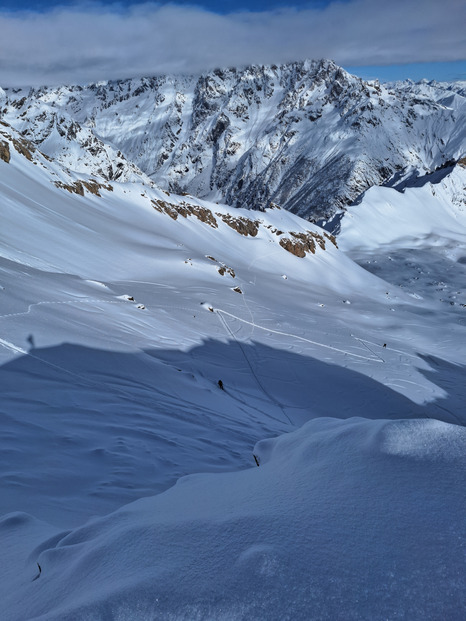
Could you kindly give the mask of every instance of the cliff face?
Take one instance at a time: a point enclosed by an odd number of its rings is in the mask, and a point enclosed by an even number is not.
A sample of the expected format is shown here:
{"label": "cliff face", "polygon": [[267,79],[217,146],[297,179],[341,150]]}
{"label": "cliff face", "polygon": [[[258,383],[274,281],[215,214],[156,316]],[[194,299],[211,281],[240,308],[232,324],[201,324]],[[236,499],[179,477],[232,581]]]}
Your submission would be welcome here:
{"label": "cliff face", "polygon": [[6,90],[1,105],[4,118],[50,155],[59,159],[71,169],[124,181],[147,175],[159,186],[169,191],[184,192],[239,207],[262,210],[273,202],[311,220],[327,217],[354,200],[369,187],[412,174],[423,174],[464,155],[464,144],[466,99],[462,88],[447,84],[406,82],[385,86],[352,76],[330,61],[322,60],[214,71],[200,76],[165,76],[110,82],[82,87],[45,88],[26,91]]}

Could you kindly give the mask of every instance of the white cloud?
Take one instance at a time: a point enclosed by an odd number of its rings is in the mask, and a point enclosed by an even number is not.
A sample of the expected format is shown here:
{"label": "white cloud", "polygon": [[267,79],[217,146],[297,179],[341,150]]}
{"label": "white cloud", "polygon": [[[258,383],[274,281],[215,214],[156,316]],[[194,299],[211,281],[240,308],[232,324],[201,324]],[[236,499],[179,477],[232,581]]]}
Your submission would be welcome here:
{"label": "white cloud", "polygon": [[462,60],[466,58],[466,3],[462,0],[393,0],[384,2],[377,0],[354,0],[347,3],[334,2],[323,10],[286,10],[219,15],[199,8],[173,5],[140,4],[123,11],[93,4],[80,9],[63,8],[44,13],[0,13],[0,83],[4,86],[70,83],[76,83],[170,72],[197,72],[217,67],[261,63],[276,63],[307,58],[330,58],[343,65],[365,65]]}

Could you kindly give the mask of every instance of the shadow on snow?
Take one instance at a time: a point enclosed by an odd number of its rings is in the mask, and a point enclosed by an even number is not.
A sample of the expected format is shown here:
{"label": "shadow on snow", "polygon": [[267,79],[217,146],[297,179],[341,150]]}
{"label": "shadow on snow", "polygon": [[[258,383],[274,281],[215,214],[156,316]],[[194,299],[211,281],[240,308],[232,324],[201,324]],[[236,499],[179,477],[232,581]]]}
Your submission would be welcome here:
{"label": "shadow on snow", "polygon": [[43,349],[32,348],[29,353],[5,364],[0,370],[1,405],[0,443],[4,448],[0,454],[0,514],[20,510],[60,525],[74,526],[92,515],[106,513],[134,499],[160,492],[174,483],[179,477],[190,473],[235,470],[254,466],[252,450],[258,440],[290,431],[312,418],[326,416],[340,418],[359,416],[371,419],[400,419],[428,417],[456,423],[464,401],[463,368],[429,358],[432,369],[422,373],[449,393],[446,398],[425,406],[416,405],[404,396],[355,371],[261,344],[225,343],[209,340],[187,351],[154,349],[135,353],[105,351],[69,344]]}

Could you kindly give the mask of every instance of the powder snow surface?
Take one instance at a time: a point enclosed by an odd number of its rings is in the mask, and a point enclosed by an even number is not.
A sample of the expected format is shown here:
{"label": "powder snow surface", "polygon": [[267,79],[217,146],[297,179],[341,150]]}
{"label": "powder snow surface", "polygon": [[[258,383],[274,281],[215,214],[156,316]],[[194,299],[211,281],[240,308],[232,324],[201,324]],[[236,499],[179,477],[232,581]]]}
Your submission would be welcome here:
{"label": "powder snow surface", "polygon": [[[440,181],[406,189],[374,188],[343,218],[338,250],[331,242],[300,259],[280,247],[280,236],[319,230],[286,211],[274,210],[252,215],[260,222],[257,236],[241,236],[218,217],[217,229],[193,216],[174,219],[154,209],[151,200],[169,200],[165,193],[138,183],[116,184],[100,196],[72,194],[50,182],[73,183],[75,177],[36,152],[31,162],[11,147],[11,162],[0,161],[2,224],[0,231],[0,441],[0,520],[2,620],[137,619],[338,619],[465,619],[465,479],[466,251],[465,170],[459,166]],[[251,217],[249,213],[193,199],[170,196],[177,205],[184,200],[218,214]]]}
{"label": "powder snow surface", "polygon": [[[437,421],[372,421],[356,418],[344,421],[329,418],[310,421],[297,431],[256,445],[260,467],[231,474],[195,475],[182,479],[165,494],[137,501],[104,518],[93,520],[71,532],[59,531],[31,550],[14,582],[15,594],[5,593],[2,600],[16,609],[16,618],[61,620],[82,619],[386,619],[459,619],[466,603],[463,590],[464,550],[460,542],[464,531],[464,475],[466,463],[466,429]],[[37,537],[38,523],[24,514],[14,514],[0,521],[2,535]],[[38,561],[43,569],[40,578],[34,581]],[[18,603],[17,590],[23,595]]]}

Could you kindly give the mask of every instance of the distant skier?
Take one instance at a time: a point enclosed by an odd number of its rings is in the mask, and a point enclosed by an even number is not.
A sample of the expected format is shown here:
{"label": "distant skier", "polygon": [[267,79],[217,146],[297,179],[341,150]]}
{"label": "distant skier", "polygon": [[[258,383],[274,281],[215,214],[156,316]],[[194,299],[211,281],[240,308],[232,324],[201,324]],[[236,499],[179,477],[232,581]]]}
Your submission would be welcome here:
{"label": "distant skier", "polygon": [[387,346],[385,342],[383,345],[383,348],[387,348],[385,347]]}
{"label": "distant skier", "polygon": [[218,380],[218,385],[221,390],[224,390],[224,386],[222,380]]}

